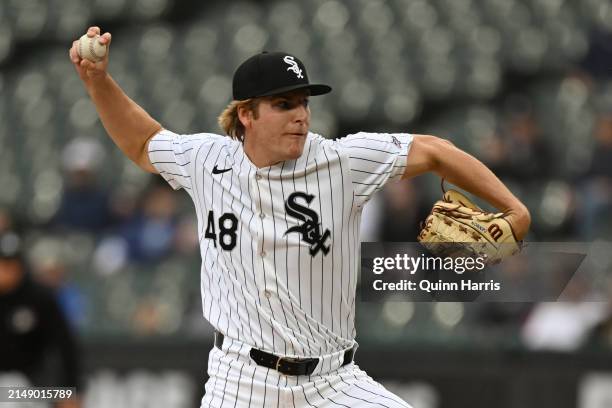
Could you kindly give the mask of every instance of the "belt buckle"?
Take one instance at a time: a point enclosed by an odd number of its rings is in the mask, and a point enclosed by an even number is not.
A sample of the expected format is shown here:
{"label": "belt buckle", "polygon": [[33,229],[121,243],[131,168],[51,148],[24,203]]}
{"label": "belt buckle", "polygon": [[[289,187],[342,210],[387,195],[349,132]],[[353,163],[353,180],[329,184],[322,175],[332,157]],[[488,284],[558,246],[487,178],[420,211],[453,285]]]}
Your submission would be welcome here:
{"label": "belt buckle", "polygon": [[288,375],[299,375],[294,373],[279,370],[281,362],[294,363],[309,363],[308,359],[295,358],[289,357],[279,357],[276,362],[275,366],[275,370],[283,374]]}
{"label": "belt buckle", "polygon": [[275,365],[275,370],[278,371],[279,371],[279,367],[281,362],[283,359],[282,357],[278,357],[277,360],[276,364]]}
{"label": "belt buckle", "polygon": [[303,360],[298,358],[284,357],[278,357],[278,359],[275,365],[275,370],[278,371],[279,371],[279,367],[282,361],[283,362],[284,361],[290,363],[299,363],[303,362]]}

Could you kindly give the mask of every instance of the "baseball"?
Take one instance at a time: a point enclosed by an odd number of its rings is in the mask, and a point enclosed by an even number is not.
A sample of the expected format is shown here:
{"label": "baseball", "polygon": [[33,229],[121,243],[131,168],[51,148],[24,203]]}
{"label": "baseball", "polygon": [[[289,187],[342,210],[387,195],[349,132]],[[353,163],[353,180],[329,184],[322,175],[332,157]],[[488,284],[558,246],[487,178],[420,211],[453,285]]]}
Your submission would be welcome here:
{"label": "baseball", "polygon": [[102,60],[106,54],[107,50],[107,46],[105,44],[101,44],[98,40],[100,36],[88,37],[87,34],[80,37],[77,50],[80,57],[94,62],[98,62]]}

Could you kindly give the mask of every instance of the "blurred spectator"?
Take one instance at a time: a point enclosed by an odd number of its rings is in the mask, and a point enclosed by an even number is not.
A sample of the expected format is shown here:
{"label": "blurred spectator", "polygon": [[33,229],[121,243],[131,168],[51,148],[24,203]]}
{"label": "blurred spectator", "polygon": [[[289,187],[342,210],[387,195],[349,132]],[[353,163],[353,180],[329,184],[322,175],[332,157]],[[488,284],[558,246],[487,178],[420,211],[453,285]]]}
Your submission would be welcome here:
{"label": "blurred spectator", "polygon": [[66,266],[58,256],[48,256],[32,264],[34,274],[39,282],[54,290],[63,313],[74,328],[83,327],[87,311],[86,300],[78,286],[73,282],[67,279],[67,275]]}
{"label": "blurred spectator", "polygon": [[178,224],[177,201],[171,189],[155,180],[154,184],[145,194],[134,218],[130,220],[121,229],[120,235],[127,241],[129,259],[139,262],[153,261],[168,255],[172,249]]}
{"label": "blurred spectator", "polygon": [[528,348],[534,350],[549,350],[570,352],[576,350],[586,344],[592,331],[596,327],[607,317],[608,307],[606,303],[592,301],[589,297],[591,287],[585,279],[574,277],[567,285],[562,295],[561,301],[553,302],[542,302],[535,306],[522,329],[522,335],[523,341]]}
{"label": "blurred spectator", "polygon": [[580,207],[579,226],[582,235],[586,240],[601,239],[610,239],[612,235],[612,113],[600,115],[597,121],[594,133],[595,143],[591,163],[580,183],[581,199]]}
{"label": "blurred spectator", "polygon": [[416,186],[416,181],[412,180],[390,184],[383,193],[385,200],[383,206],[383,213],[385,217],[382,222],[381,227],[381,240],[391,242],[415,242],[420,230],[419,226],[420,222],[424,220],[430,210],[429,203],[426,208],[419,190]]}
{"label": "blurred spectator", "polygon": [[11,219],[11,217],[8,211],[2,208],[0,208],[0,234],[6,231],[8,231],[13,227]]}
{"label": "blurred spectator", "polygon": [[507,150],[502,136],[499,131],[491,133],[491,135],[483,140],[481,148],[478,154],[479,159],[484,163],[497,175],[503,177],[504,173],[508,171],[505,161],[506,161]]}
{"label": "blurred spectator", "polygon": [[420,221],[425,219],[430,210],[429,204],[425,203],[415,180],[389,183],[377,198],[372,199],[366,206],[362,215],[362,227],[361,240],[373,242],[377,241],[392,242],[415,242],[418,234]]}
{"label": "blurred spectator", "polygon": [[65,147],[62,158],[65,171],[65,186],[58,210],[51,223],[57,227],[78,230],[82,230],[97,233],[106,229],[111,225],[113,218],[109,203],[109,193],[98,185],[97,172],[104,157],[104,151],[101,145],[92,139],[76,138]]}
{"label": "blurred spectator", "polygon": [[98,247],[94,256],[94,263],[97,270],[104,273],[113,273],[120,269],[128,262],[148,262],[158,260],[170,254],[175,246],[180,222],[177,199],[168,186],[155,179],[152,184],[143,195],[139,204],[130,218],[125,221],[123,225],[119,227],[117,233],[104,239]]}
{"label": "blurred spectator", "polygon": [[596,77],[604,78],[608,78],[612,76],[612,71],[610,68],[612,65],[612,32],[600,30],[596,30],[591,33],[589,52],[582,64],[586,70]]}
{"label": "blurred spectator", "polygon": [[490,157],[486,161],[490,163],[494,172],[500,177],[525,184],[546,179],[550,174],[550,170],[553,163],[550,150],[544,139],[540,126],[532,113],[527,111],[511,113],[499,133],[490,140]]}
{"label": "blurred spectator", "polygon": [[[76,340],[55,298],[49,289],[33,281],[27,273],[22,259],[20,238],[14,233],[6,232],[0,236],[0,372],[20,372],[27,376],[30,382],[36,386],[52,386],[75,387],[79,386],[79,373],[78,354]],[[61,406],[76,406],[74,401]]]}
{"label": "blurred spectator", "polygon": [[152,298],[145,297],[140,300],[134,312],[131,323],[135,332],[141,335],[149,335],[159,333],[163,318],[161,308],[162,310],[161,303]]}
{"label": "blurred spectator", "polygon": [[586,175],[594,177],[603,178],[609,183],[612,179],[612,113],[608,113],[602,115],[598,118],[594,134],[595,140],[595,145],[593,158],[589,169]]}
{"label": "blurred spectator", "polygon": [[175,241],[175,249],[178,254],[184,255],[199,256],[199,240],[197,226],[197,221],[191,216],[183,216],[178,223]]}

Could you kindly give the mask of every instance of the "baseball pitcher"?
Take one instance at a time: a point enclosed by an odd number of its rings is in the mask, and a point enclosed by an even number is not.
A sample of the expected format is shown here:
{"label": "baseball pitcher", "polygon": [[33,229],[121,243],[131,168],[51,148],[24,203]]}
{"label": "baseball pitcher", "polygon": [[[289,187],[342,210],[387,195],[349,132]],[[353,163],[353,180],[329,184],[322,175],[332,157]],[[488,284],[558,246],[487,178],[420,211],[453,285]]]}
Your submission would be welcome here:
{"label": "baseball pitcher", "polygon": [[[357,133],[334,141],[309,131],[310,119],[309,98],[331,92],[330,86],[310,83],[304,64],[294,55],[283,52],[260,53],[244,61],[233,76],[233,100],[218,118],[224,134],[206,133],[179,135],[164,128],[123,92],[107,72],[112,34],[104,33],[97,40],[109,49],[99,63],[80,58],[75,40],[69,54],[106,130],[118,147],[143,170],[160,175],[175,189],[183,189],[192,198],[197,216],[201,257],[201,287],[203,315],[217,330],[209,357],[208,376],[201,407],[406,407],[410,406],[371,378],[353,362],[357,346],[355,339],[355,301],[360,248],[359,233],[361,211],[365,203],[389,181],[406,179],[431,171],[487,201],[500,210],[518,240],[526,234],[531,220],[527,208],[479,161],[439,137],[407,134]],[[88,28],[88,37],[100,35],[99,27]]]}

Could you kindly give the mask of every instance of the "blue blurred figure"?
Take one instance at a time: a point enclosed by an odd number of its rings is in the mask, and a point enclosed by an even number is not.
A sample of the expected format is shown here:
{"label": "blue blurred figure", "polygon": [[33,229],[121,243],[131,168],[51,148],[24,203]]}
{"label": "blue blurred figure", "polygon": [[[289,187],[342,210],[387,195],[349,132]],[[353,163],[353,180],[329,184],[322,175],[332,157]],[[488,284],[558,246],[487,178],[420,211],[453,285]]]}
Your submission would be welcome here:
{"label": "blue blurred figure", "polygon": [[139,207],[132,218],[127,221],[120,229],[119,235],[124,239],[127,246],[128,259],[132,261],[141,262],[155,261],[169,254],[173,248],[179,222],[177,211],[177,201],[170,188],[156,182],[145,194]]}
{"label": "blue blurred figure", "polygon": [[97,233],[106,229],[112,224],[113,220],[108,191],[99,186],[96,174],[99,165],[102,161],[104,156],[104,150],[98,142],[84,138],[76,138],[67,145],[63,153],[63,163],[65,171],[65,186],[58,210],[52,221],[53,225],[60,228]]}

